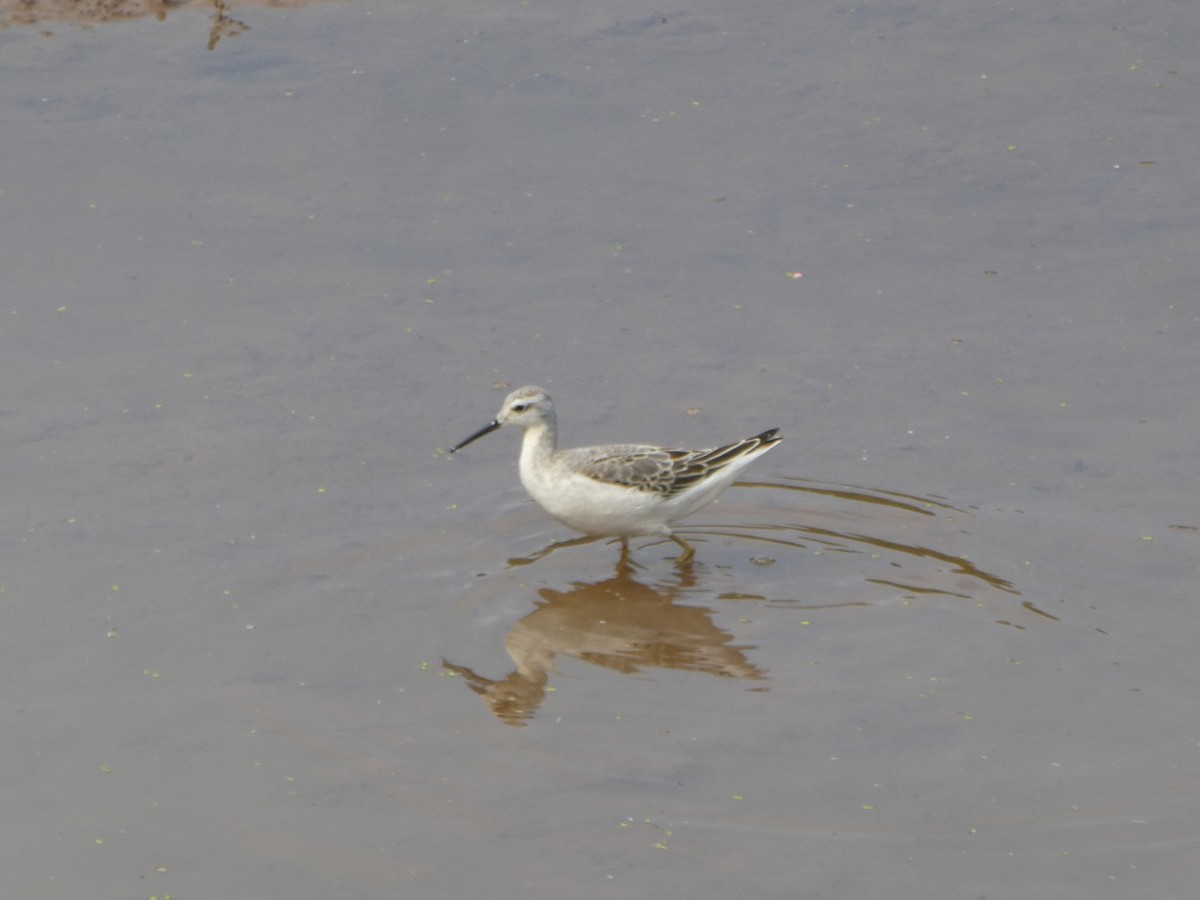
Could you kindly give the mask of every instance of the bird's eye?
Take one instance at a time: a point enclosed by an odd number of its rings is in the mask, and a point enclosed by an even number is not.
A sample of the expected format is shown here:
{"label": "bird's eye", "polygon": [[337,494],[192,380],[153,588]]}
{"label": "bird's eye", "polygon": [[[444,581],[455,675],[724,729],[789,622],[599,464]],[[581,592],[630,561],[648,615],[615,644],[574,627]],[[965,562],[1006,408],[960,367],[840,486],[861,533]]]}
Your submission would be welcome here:
{"label": "bird's eye", "polygon": [[522,403],[517,403],[510,408],[515,412],[523,412],[528,408],[528,404]]}

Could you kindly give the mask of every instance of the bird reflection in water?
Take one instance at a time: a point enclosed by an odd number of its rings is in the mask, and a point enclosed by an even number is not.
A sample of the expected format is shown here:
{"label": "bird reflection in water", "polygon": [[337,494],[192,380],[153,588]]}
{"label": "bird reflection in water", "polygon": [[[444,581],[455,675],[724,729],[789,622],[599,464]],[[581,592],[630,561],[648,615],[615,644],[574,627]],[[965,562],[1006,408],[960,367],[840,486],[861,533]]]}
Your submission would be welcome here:
{"label": "bird reflection in water", "polygon": [[[628,674],[655,667],[693,670],[731,678],[764,679],[764,671],[747,660],[752,647],[732,645],[733,637],[713,624],[711,608],[677,605],[681,598],[761,601],[766,606],[796,609],[826,609],[900,603],[971,601],[980,611],[991,611],[993,602],[1020,603],[995,624],[1023,629],[1033,622],[1059,621],[1057,617],[1027,600],[1010,580],[984,569],[972,559],[989,551],[986,541],[971,537],[976,514],[936,496],[922,497],[894,491],[784,477],[771,481],[737,483],[739,487],[769,490],[794,502],[762,506],[763,521],[721,526],[698,525],[687,529],[688,540],[747,542],[793,562],[794,579],[774,578],[774,592],[791,583],[795,596],[762,597],[714,592],[707,569],[695,569],[690,559],[677,561],[673,582],[649,587],[633,578],[637,568],[625,547],[613,578],[594,584],[576,584],[570,591],[541,590],[537,608],[513,627],[504,643],[517,668],[504,679],[490,680],[463,666],[443,662],[446,670],[463,677],[502,721],[523,725],[542,704],[556,657],[564,655]],[[509,568],[535,564],[549,554],[598,540],[592,536],[555,543],[530,556],[508,560]],[[846,581],[847,562],[853,562],[853,579]],[[816,594],[822,598],[817,604],[806,598]],[[697,584],[697,570],[705,583]]]}
{"label": "bird reflection in water", "polygon": [[536,608],[512,627],[505,639],[505,647],[516,668],[503,679],[488,679],[469,668],[443,660],[444,669],[463,678],[471,689],[483,697],[493,712],[504,723],[523,726],[539,710],[547,692],[548,679],[558,657],[566,656],[629,675],[652,668],[682,669],[723,677],[762,680],[766,673],[748,660],[746,652],[755,648],[731,643],[735,638],[712,622],[713,610],[704,607],[680,605],[675,602],[696,583],[689,567],[680,567],[672,584],[663,587],[644,584],[633,577],[633,564],[623,555],[613,577],[597,583],[577,583],[568,591],[541,589]]}

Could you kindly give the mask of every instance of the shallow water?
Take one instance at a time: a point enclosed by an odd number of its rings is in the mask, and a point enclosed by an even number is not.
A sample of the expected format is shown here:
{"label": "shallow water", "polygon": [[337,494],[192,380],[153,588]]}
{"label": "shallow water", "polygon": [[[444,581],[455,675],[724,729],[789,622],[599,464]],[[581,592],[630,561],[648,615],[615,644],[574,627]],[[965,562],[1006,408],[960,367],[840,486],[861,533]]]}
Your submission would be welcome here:
{"label": "shallow water", "polygon": [[[15,826],[0,855],[14,897],[732,896],[830,898],[1189,896],[1197,879],[1196,627],[1198,302],[1195,295],[1197,92],[1189,65],[1196,27],[1178,4],[1105,2],[1041,9],[703,4],[655,16],[637,4],[358,3],[175,10],[80,28],[50,15],[0,30],[0,259],[6,286],[0,329],[8,519],[0,683],[6,716],[0,796]],[[490,417],[508,389],[531,382],[555,394],[564,444],[634,441],[706,447],[778,425],[787,439],[683,529],[698,557],[681,569],[673,543],[636,540],[627,567],[609,541],[577,542],[525,498],[515,477],[516,437],[503,431],[449,459],[443,449]],[[219,15],[247,25],[215,35]]]}

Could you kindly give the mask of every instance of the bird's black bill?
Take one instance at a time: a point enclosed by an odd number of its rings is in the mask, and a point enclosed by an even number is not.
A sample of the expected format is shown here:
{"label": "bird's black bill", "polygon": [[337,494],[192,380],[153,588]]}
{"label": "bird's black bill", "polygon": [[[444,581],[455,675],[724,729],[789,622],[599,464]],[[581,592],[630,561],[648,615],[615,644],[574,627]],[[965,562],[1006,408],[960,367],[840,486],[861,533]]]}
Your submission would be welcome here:
{"label": "bird's black bill", "polygon": [[450,449],[448,453],[454,453],[483,436],[501,427],[501,423],[495,420],[471,435]]}

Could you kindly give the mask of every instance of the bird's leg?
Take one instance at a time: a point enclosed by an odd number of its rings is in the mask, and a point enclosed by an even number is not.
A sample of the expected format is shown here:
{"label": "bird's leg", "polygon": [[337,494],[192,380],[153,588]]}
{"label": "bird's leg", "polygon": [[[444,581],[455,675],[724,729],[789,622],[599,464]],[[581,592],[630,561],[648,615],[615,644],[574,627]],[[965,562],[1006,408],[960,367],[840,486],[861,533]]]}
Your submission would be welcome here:
{"label": "bird's leg", "polygon": [[634,567],[632,563],[627,539],[621,536],[621,549],[619,559],[616,568],[617,575],[628,577],[632,572]]}
{"label": "bird's leg", "polygon": [[683,548],[683,553],[676,559],[677,563],[683,564],[690,563],[695,554],[695,550],[692,546],[672,533],[669,538]]}

